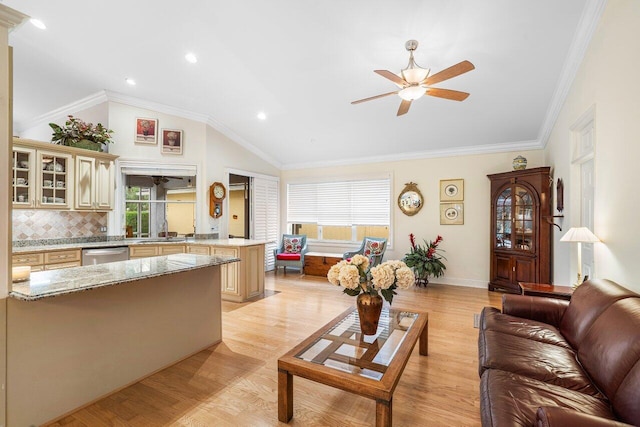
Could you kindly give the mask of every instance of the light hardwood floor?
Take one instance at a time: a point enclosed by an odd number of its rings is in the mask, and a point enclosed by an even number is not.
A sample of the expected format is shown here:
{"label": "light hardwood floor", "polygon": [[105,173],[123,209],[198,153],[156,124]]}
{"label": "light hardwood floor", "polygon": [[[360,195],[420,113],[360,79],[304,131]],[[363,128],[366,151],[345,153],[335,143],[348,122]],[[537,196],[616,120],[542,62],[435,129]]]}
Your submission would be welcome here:
{"label": "light hardwood floor", "polygon": [[[266,280],[267,297],[244,303],[223,302],[223,342],[51,424],[58,426],[279,426],[277,414],[277,358],[356,302],[354,298],[343,294],[340,288],[330,285],[325,279],[299,275],[290,270],[286,275],[268,273]],[[480,426],[479,407],[479,386],[477,352],[477,330],[473,326],[473,315],[487,305],[499,307],[501,295],[481,289],[429,284],[427,288],[418,288],[402,291],[394,298],[393,305],[429,312],[429,357],[420,357],[416,346],[394,393],[393,422],[395,426]],[[375,405],[374,401],[300,378],[294,377],[294,416],[289,426],[372,426],[375,420]]]}

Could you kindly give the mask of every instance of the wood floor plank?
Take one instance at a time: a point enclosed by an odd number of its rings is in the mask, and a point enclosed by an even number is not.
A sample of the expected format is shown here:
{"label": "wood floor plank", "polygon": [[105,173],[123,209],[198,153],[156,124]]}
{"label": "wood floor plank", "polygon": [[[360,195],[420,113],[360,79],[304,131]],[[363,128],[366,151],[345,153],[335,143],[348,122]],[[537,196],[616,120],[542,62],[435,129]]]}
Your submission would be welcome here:
{"label": "wood floor plank", "polygon": [[[355,303],[355,298],[343,294],[341,288],[329,284],[326,279],[281,272],[276,275],[268,273],[266,279],[267,296],[243,303],[222,302],[223,342],[218,344],[49,425],[74,427],[95,426],[269,426],[284,425],[278,421],[278,384],[277,359],[301,341]],[[419,356],[419,346],[415,347],[394,394],[393,407],[393,425],[398,426],[480,426],[477,347],[478,330],[473,327],[473,315],[488,305],[499,307],[501,294],[480,289],[431,284],[424,288],[399,290],[393,306],[429,312],[429,356]],[[296,377],[293,390],[294,404],[291,426],[369,426],[374,425],[376,406],[374,401]]]}

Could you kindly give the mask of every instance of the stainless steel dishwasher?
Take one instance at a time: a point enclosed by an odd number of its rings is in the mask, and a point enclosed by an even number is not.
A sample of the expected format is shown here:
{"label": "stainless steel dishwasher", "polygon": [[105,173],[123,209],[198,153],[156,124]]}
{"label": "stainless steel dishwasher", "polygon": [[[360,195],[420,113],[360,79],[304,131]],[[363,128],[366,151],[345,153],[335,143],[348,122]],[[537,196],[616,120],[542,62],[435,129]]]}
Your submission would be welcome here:
{"label": "stainless steel dishwasher", "polygon": [[101,264],[112,262],[128,260],[129,258],[129,250],[128,246],[118,246],[120,247],[97,248],[88,248],[82,250],[82,266]]}

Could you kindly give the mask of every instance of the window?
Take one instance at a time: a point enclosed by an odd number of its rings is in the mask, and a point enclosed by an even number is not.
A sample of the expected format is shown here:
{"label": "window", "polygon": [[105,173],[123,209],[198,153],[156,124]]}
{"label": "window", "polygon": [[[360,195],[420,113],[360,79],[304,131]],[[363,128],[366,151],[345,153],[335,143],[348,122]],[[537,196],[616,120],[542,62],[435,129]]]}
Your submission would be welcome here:
{"label": "window", "polygon": [[386,179],[292,184],[287,185],[287,227],[294,234],[306,234],[309,240],[358,242],[366,236],[390,238],[390,179]]}
{"label": "window", "polygon": [[186,185],[190,185],[191,177],[164,177],[154,182],[153,177],[127,175],[127,180],[130,184],[126,187],[125,198],[125,210],[126,236],[131,238],[164,237],[166,232],[171,236],[186,236],[195,234],[195,212],[196,198],[195,188]]}

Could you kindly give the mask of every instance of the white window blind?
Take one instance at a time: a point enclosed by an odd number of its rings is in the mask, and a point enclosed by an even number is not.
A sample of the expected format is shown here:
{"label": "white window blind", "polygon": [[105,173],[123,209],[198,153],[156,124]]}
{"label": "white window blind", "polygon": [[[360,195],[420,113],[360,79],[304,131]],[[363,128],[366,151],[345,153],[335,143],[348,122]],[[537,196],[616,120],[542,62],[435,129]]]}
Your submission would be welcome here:
{"label": "white window blind", "polygon": [[320,183],[288,184],[287,201],[287,222],[291,223],[346,226],[359,225],[390,225],[390,179],[376,180],[348,181]]}

